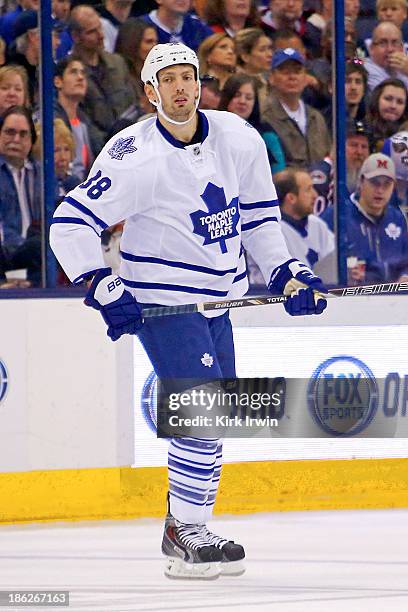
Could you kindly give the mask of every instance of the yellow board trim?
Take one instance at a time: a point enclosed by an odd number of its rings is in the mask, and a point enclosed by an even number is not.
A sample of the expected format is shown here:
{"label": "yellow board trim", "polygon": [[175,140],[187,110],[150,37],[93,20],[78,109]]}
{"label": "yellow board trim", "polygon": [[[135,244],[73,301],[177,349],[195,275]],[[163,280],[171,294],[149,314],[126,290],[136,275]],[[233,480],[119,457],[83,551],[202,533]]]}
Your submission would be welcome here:
{"label": "yellow board trim", "polygon": [[[224,465],[215,511],[219,514],[231,513],[235,514],[274,511],[386,508],[408,507],[408,459],[355,459],[351,460],[332,460],[255,462],[228,464]],[[5,523],[60,520],[126,519],[144,517],[161,517],[165,511],[165,495],[167,487],[167,467],[149,468],[120,468],[40,471],[0,474],[0,522]]]}

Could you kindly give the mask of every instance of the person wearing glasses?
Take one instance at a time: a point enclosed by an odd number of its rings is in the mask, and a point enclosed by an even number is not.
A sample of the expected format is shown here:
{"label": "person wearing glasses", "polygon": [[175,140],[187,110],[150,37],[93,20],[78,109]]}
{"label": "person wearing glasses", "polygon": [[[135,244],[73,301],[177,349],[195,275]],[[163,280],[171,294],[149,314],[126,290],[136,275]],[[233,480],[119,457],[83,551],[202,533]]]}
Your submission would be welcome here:
{"label": "person wearing glasses", "polygon": [[7,110],[0,120],[0,224],[4,254],[6,261],[6,269],[11,270],[27,268],[27,278],[34,287],[40,283],[41,263],[40,218],[40,169],[38,164],[31,159],[31,148],[36,139],[35,128],[29,111],[23,106],[14,106]]}
{"label": "person wearing glasses", "polygon": [[408,88],[408,56],[404,53],[401,29],[391,22],[381,22],[373,31],[373,36],[369,51],[369,57],[365,61],[365,67],[368,73],[368,88],[371,91],[380,83],[386,79],[391,78],[399,78]]}
{"label": "person wearing glasses", "polygon": [[401,28],[405,54],[408,50],[408,22],[407,17],[408,9],[406,0],[377,0],[376,5],[376,20],[372,18],[367,19],[363,19],[358,22],[358,46],[368,51],[372,42],[372,30],[378,23],[386,21],[394,23],[400,30]]}

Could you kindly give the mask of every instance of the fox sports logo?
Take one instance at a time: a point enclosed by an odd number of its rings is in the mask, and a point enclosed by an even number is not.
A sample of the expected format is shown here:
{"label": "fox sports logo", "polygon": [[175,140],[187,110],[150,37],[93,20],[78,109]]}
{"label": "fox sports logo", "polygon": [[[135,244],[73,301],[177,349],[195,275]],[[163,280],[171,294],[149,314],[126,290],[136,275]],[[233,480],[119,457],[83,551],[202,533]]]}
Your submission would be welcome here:
{"label": "fox sports logo", "polygon": [[5,396],[8,388],[8,373],[5,365],[3,361],[0,360],[0,403],[1,403]]}
{"label": "fox sports logo", "polygon": [[340,437],[348,437],[356,435],[366,429],[373,419],[377,411],[379,402],[379,391],[373,372],[363,361],[354,357],[345,355],[338,355],[330,358],[321,363],[314,372],[308,384],[307,397],[309,411],[313,419],[322,431],[331,436]]}

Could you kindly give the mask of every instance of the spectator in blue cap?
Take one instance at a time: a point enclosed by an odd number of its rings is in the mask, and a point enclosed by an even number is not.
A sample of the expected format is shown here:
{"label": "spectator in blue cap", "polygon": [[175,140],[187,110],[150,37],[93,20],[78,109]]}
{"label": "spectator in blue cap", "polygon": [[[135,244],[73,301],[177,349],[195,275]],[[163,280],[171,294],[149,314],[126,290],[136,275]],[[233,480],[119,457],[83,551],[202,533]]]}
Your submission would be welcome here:
{"label": "spectator in blue cap", "polygon": [[262,117],[274,130],[278,135],[284,150],[287,166],[306,167],[314,162],[322,160],[329,153],[331,145],[330,136],[323,117],[319,111],[304,103],[301,97],[307,84],[307,75],[304,56],[291,47],[275,51],[272,61],[271,82],[273,91]]}
{"label": "spectator in blue cap", "polygon": [[14,40],[15,35],[14,32],[14,25],[17,19],[22,12],[28,10],[38,10],[40,4],[39,0],[19,0],[15,9],[7,11],[0,19],[0,36],[6,41],[6,45],[10,45]]}

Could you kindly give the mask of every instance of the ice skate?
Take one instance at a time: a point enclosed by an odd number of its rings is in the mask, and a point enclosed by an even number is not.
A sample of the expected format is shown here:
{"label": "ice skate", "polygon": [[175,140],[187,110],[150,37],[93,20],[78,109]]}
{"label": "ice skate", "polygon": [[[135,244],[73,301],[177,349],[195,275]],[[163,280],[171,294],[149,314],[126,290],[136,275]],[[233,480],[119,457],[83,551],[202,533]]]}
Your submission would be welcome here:
{"label": "ice skate", "polygon": [[162,551],[166,558],[165,565],[165,575],[170,578],[175,579],[194,579],[211,580],[219,577],[221,569],[221,561],[224,555],[219,548],[213,545],[208,543],[202,532],[202,525],[187,524],[181,523],[168,514],[166,518],[162,546]]}
{"label": "ice skate", "polygon": [[222,552],[221,569],[221,575],[228,575],[235,576],[242,575],[245,571],[245,566],[244,562],[245,554],[244,548],[240,545],[219,536],[211,532],[206,525],[201,525],[201,533],[204,539],[210,544],[214,546]]}

